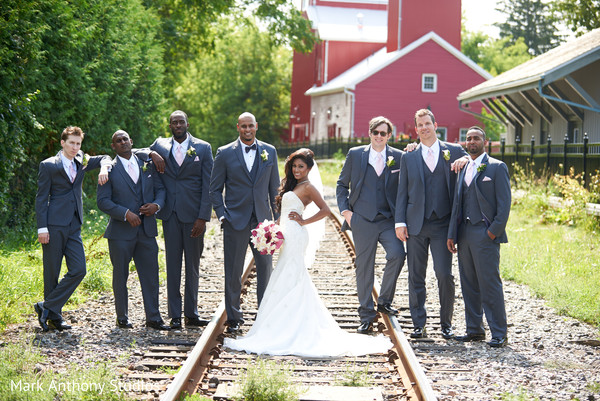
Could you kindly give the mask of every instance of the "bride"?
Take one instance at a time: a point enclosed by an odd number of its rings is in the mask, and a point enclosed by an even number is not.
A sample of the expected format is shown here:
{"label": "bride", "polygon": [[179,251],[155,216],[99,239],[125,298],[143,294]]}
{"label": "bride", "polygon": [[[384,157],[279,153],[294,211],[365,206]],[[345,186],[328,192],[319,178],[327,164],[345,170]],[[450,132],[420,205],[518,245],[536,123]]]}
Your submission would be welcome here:
{"label": "bride", "polygon": [[[288,157],[285,166],[285,177],[282,181],[276,201],[281,212],[280,225],[284,235],[284,244],[281,249],[277,266],[272,274],[260,305],[255,322],[245,337],[225,338],[224,346],[234,350],[250,353],[276,355],[293,355],[305,357],[330,357],[353,356],[386,352],[392,345],[390,340],[381,335],[376,337],[346,332],[340,328],[320,298],[307,270],[307,265],[311,265],[320,237],[319,230],[305,225],[317,222],[323,223],[322,219],[330,214],[330,210],[320,194],[320,179],[316,165],[309,181],[309,173],[315,164],[313,151],[304,148],[298,150]],[[306,219],[302,218],[306,205],[312,206],[313,201],[318,211]],[[310,237],[307,228],[311,231]]]}

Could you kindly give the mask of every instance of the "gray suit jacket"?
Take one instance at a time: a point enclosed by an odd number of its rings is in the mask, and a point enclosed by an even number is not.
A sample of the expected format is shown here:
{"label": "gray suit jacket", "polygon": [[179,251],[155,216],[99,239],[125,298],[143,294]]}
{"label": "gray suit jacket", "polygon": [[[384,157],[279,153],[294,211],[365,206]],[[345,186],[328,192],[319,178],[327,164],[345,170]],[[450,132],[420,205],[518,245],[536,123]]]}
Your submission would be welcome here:
{"label": "gray suit jacket", "polygon": [[[108,214],[110,219],[105,232],[104,237],[108,239],[123,240],[135,238],[139,227],[132,227],[124,218],[128,208],[132,213],[139,214],[139,207],[147,203],[155,203],[163,209],[165,202],[165,190],[161,180],[152,163],[145,163],[141,161],[134,155],[139,167],[139,177],[138,181],[141,185],[142,193],[142,200],[141,204],[136,201],[136,194],[135,185],[120,160],[116,156],[113,162],[113,166],[109,174],[109,182],[103,185],[99,185],[97,191],[97,204],[100,210]],[[146,235],[150,237],[157,236],[156,216],[142,216],[142,227]]]}
{"label": "gray suit jacket", "polygon": [[[423,167],[424,166],[420,144],[414,151],[406,153],[402,159],[400,165],[400,171],[396,204],[395,223],[406,223],[409,235],[419,235],[424,221],[425,213],[425,179]],[[442,160],[446,182],[446,188],[448,192],[448,198],[452,201],[454,194],[454,189],[457,175],[450,170],[450,164],[459,158],[468,155],[460,145],[440,141],[440,153],[439,157]],[[450,155],[449,160],[445,160],[443,155],[445,151],[449,151]]]}
{"label": "gray suit jacket", "polygon": [[[337,202],[340,212],[347,210],[354,211],[354,204],[361,194],[362,187],[369,162],[370,144],[351,148],[348,153],[337,182],[336,193]],[[386,144],[386,167],[384,168],[386,193],[387,200],[393,214],[395,213],[399,168],[405,152],[401,151]],[[349,228],[345,220],[342,229],[344,230]],[[393,163],[388,159],[393,157]]]}
{"label": "gray suit jacket", "polygon": [[83,175],[89,171],[100,167],[101,161],[105,159],[110,160],[109,156],[91,156],[86,166],[82,165],[84,153],[80,150],[75,158],[77,169],[76,177],[73,184],[65,171],[59,153],[55,156],[46,159],[39,164],[38,187],[36,198],[37,229],[51,225],[64,226],[69,225],[76,210],[79,217],[80,225],[83,221],[82,190]]}
{"label": "gray suit jacket", "polygon": [[166,162],[165,172],[161,176],[167,194],[164,207],[157,213],[157,217],[163,220],[169,219],[173,211],[176,211],[178,219],[184,223],[192,223],[197,219],[210,220],[212,210],[209,197],[209,190],[210,176],[213,165],[212,151],[209,143],[188,134],[190,139],[188,151],[180,167],[171,156],[173,138],[157,138],[150,148],[161,156]]}
{"label": "gray suit jacket", "polygon": [[[210,183],[210,199],[218,218],[223,216],[232,225],[235,230],[241,230],[248,225],[253,211],[259,223],[266,219],[278,218],[280,214],[276,212],[275,199],[280,184],[276,149],[271,145],[256,139],[257,148],[258,168],[254,182],[253,182],[246,166],[239,139],[229,144],[219,148],[216,155]],[[267,155],[265,161],[262,156],[264,151]],[[225,188],[225,196],[222,195]]]}
{"label": "gray suit jacket", "polygon": [[[501,243],[505,243],[508,241],[505,229],[508,219],[511,205],[511,194],[509,173],[506,165],[501,161],[491,157],[486,154],[482,161],[482,165],[485,164],[485,170],[476,173],[471,185],[475,185],[478,203],[483,215],[484,221],[490,232],[496,236],[494,242]],[[458,182],[453,204],[453,209],[448,234],[448,238],[453,239],[456,243],[458,228],[462,221],[462,199],[464,184],[465,167],[458,176]]]}

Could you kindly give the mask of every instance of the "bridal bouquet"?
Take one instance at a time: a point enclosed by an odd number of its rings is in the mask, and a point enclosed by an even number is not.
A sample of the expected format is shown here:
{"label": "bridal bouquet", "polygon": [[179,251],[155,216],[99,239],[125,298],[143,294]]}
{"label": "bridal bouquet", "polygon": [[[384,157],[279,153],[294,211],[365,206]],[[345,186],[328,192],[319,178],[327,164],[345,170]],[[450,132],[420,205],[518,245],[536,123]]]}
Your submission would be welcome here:
{"label": "bridal bouquet", "polygon": [[251,241],[256,249],[263,255],[269,254],[271,255],[282,246],[284,239],[283,233],[281,231],[279,226],[272,221],[265,220],[259,224],[251,233]]}

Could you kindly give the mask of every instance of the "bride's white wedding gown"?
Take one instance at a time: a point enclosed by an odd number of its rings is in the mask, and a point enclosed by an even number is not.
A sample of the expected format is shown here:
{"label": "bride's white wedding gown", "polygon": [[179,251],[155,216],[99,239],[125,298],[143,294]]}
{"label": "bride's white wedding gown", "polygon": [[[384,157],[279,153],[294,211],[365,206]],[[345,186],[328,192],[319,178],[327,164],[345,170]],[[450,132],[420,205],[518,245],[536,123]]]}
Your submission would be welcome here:
{"label": "bride's white wedding gown", "polygon": [[235,339],[225,337],[224,346],[234,350],[245,351],[249,353],[277,355],[295,355],[305,357],[330,357],[353,356],[386,352],[392,345],[391,341],[382,335],[374,336],[346,332],[340,328],[323,303],[309,275],[304,262],[304,256],[308,242],[308,234],[306,228],[288,219],[289,212],[294,211],[301,215],[304,209],[303,203],[292,190],[283,194],[280,224],[284,237],[284,244],[280,252],[278,263],[272,274],[264,295],[254,324],[246,335]]}

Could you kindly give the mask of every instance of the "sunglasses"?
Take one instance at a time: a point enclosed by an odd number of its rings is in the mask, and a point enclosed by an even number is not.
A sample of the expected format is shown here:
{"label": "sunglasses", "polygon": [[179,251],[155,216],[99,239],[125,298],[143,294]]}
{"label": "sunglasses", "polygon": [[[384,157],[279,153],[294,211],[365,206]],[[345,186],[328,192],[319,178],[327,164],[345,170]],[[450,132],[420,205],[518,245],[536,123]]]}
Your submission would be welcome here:
{"label": "sunglasses", "polygon": [[382,136],[387,136],[388,134],[388,132],[386,131],[382,131],[373,130],[372,129],[371,134],[375,136],[379,135]]}

